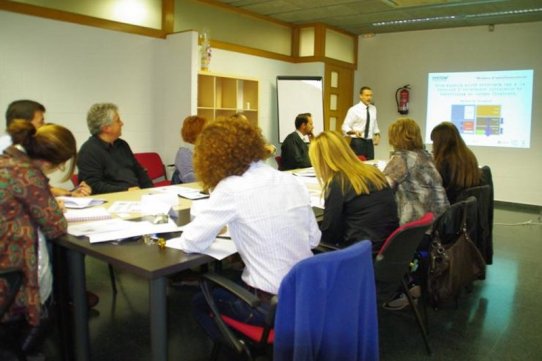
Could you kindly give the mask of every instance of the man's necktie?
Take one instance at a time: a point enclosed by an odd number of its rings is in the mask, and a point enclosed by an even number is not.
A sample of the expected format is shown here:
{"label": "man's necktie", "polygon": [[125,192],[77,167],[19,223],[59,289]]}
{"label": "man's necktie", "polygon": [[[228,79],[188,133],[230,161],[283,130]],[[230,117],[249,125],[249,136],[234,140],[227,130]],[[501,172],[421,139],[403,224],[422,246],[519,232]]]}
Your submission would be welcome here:
{"label": "man's necktie", "polygon": [[364,133],[364,138],[367,139],[369,134],[370,119],[369,106],[367,106],[366,111],[366,123]]}

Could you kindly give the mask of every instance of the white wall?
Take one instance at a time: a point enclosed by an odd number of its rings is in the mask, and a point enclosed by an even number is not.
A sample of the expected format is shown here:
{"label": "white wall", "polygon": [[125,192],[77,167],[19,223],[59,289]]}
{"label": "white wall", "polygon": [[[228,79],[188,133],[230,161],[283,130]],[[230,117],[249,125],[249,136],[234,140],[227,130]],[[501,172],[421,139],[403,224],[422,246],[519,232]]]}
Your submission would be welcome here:
{"label": "white wall", "polygon": [[156,87],[154,91],[155,117],[153,130],[156,141],[149,150],[159,152],[165,164],[173,164],[176,153],[181,143],[180,128],[185,117],[196,113],[197,101],[197,70],[199,66],[198,45],[198,36],[196,32],[185,32],[171,35],[164,41],[156,40],[155,65],[156,76],[155,81]]}
{"label": "white wall", "polygon": [[154,96],[156,87],[155,64],[155,43],[163,40],[66,23],[12,13],[0,11],[0,108],[3,112],[11,101],[19,99],[33,99],[47,106],[46,121],[61,124],[71,129],[76,137],[79,146],[90,136],[86,123],[86,112],[94,102],[113,102],[119,106],[121,118],[125,124],[122,137],[128,141],[135,152],[151,150],[159,139],[155,129],[155,111]]}
{"label": "white wall", "polygon": [[[128,141],[134,152],[158,151],[166,164],[173,162],[176,151],[181,144],[180,129],[183,118],[197,111],[197,74],[199,67],[197,33],[192,31],[174,34],[163,40],[0,11],[0,109],[3,113],[11,101],[19,99],[32,99],[43,103],[47,107],[46,121],[62,124],[72,130],[80,146],[90,136],[86,124],[86,113],[94,102],[113,102],[119,106],[121,118],[125,123],[122,138]],[[213,49],[210,71],[234,76],[255,78],[259,80],[259,123],[265,137],[271,142],[277,144],[277,120],[276,75],[307,75],[324,76],[324,67],[322,63],[295,64],[217,49]],[[53,184],[59,184],[60,174],[52,176]]]}
{"label": "white wall", "polygon": [[362,84],[372,86],[375,95],[374,100],[378,110],[378,119],[383,138],[382,144],[376,148],[376,158],[388,159],[390,149],[388,145],[387,128],[399,115],[396,110],[395,97],[396,89],[406,84],[412,85],[409,116],[418,121],[424,133],[427,101],[427,73],[432,72],[493,70],[520,69],[534,69],[531,149],[472,147],[481,165],[488,165],[492,168],[495,186],[495,198],[499,200],[525,204],[542,205],[542,192],[539,187],[542,182],[542,44],[539,37],[542,32],[542,22],[516,24],[497,25],[494,32],[489,32],[486,26],[450,29],[407,32],[401,33],[379,34],[372,38],[359,38],[358,69],[355,80],[355,95]]}

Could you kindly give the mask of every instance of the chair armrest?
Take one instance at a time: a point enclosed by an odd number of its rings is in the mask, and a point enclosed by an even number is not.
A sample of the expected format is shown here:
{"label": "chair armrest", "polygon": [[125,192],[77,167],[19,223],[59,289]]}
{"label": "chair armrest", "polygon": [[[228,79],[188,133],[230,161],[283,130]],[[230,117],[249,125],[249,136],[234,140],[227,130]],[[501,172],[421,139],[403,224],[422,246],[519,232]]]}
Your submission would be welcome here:
{"label": "chair armrest", "polygon": [[203,275],[204,279],[221,287],[232,293],[237,297],[246,303],[251,307],[255,307],[259,306],[261,302],[260,299],[245,288],[238,284],[222,276],[215,273],[207,273]]}
{"label": "chair armrest", "polygon": [[269,311],[266,316],[266,320],[265,321],[268,326],[272,328],[274,327],[275,315],[278,302],[278,296],[276,295],[271,298],[270,303],[270,307]]}
{"label": "chair armrest", "polygon": [[8,268],[4,268],[0,269],[0,276],[8,275],[13,273],[15,274],[20,272],[22,277],[22,268],[18,267],[6,267]]}
{"label": "chair armrest", "polygon": [[322,243],[322,242],[320,243],[313,249],[319,251],[320,253],[332,251],[340,250],[341,248],[335,245],[327,243]]}

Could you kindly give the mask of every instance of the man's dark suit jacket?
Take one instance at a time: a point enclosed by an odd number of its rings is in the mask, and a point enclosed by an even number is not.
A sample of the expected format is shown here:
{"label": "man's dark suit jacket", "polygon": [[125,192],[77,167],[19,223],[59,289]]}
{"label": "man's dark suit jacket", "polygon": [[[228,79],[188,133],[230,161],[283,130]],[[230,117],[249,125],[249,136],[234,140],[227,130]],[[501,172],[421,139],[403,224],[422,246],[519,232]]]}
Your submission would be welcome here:
{"label": "man's dark suit jacket", "polygon": [[308,154],[308,146],[300,137],[296,131],[294,131],[286,137],[282,145],[281,150],[282,166],[282,170],[287,170],[294,169],[311,167],[311,163]]}

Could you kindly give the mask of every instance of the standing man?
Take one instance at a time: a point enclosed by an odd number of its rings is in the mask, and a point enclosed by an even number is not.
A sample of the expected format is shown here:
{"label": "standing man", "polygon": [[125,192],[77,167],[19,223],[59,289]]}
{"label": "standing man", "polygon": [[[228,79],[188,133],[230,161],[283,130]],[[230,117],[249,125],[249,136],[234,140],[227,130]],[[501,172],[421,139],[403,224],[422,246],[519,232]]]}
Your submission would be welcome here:
{"label": "standing man", "polygon": [[281,170],[286,170],[311,167],[311,163],[308,154],[308,146],[307,142],[312,138],[313,124],[312,115],[309,113],[303,113],[296,116],[295,123],[296,131],[289,134],[285,139],[282,145],[281,150],[282,166]]}
{"label": "standing man", "polygon": [[380,133],[377,122],[377,112],[376,108],[372,103],[373,92],[371,88],[364,86],[360,88],[360,102],[349,109],[343,123],[342,128],[344,134],[351,137],[350,145],[356,155],[363,155],[368,160],[374,159],[374,145],[378,145],[380,141]]}
{"label": "standing man", "polygon": [[127,142],[120,139],[123,123],[120,118],[117,105],[110,103],[96,103],[89,109],[87,116],[87,123],[91,136],[81,147],[78,158],[79,179],[88,183],[96,194],[116,192],[137,189],[154,187],[152,182],[145,171],[136,160]]}

